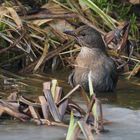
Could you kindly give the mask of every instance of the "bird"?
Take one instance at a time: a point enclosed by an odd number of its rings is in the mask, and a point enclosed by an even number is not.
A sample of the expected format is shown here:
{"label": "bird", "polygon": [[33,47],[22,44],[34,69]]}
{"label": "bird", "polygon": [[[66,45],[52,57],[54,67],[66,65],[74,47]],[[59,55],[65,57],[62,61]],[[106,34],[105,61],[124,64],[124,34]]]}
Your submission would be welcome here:
{"label": "bird", "polygon": [[91,27],[87,26],[88,25],[84,25],[80,27],[73,31],[65,31],[65,33],[74,37],[81,47],[81,49],[79,53],[76,58],[75,62],[75,66],[73,71],[72,72],[69,77],[69,83],[73,86],[80,84],[87,93],[89,93],[89,89],[88,76],[90,72],[91,74],[91,79],[93,86],[94,91],[96,95],[97,96],[103,93],[108,92],[113,92],[115,89],[117,84],[118,78],[117,69],[114,61],[109,56],[107,53],[106,46],[104,41],[102,38],[101,34],[96,30]]}

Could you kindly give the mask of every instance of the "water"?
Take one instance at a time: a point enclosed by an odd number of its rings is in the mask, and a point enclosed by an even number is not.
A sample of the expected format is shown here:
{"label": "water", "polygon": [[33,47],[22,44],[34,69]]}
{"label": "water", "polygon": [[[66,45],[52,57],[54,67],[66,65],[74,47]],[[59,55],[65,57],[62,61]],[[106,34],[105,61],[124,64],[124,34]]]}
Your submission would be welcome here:
{"label": "water", "polygon": [[110,130],[109,133],[97,135],[96,138],[96,140],[106,140],[110,139],[111,140],[125,140],[123,139],[130,140],[139,140],[140,138],[140,131],[139,133],[140,127],[140,110],[133,110],[125,108],[108,105],[105,105],[103,109],[104,110],[104,114],[105,118],[113,122],[112,123],[111,125],[105,126],[105,128]]}
{"label": "water", "polygon": [[34,124],[24,124],[20,122],[19,123],[17,122],[12,123],[8,121],[0,125],[0,140],[64,140],[66,134],[66,130],[62,128],[61,129],[56,127],[39,126],[37,126]]}
{"label": "water", "polygon": [[[107,139],[114,140],[125,140],[123,139],[130,140],[139,140],[140,138],[140,131],[139,133],[140,127],[140,110],[133,110],[110,105],[105,105],[103,106],[104,114],[104,118],[112,122],[111,124],[107,125],[105,125],[105,129],[107,129],[110,131],[109,132],[97,135],[95,135],[95,140],[109,140]],[[0,140],[65,140],[65,138],[67,130],[66,128],[58,127],[37,126],[35,124],[16,122],[6,121],[0,123]]]}
{"label": "water", "polygon": [[[112,122],[111,124],[105,126],[105,129],[108,129],[109,131],[108,133],[104,133],[97,135],[95,135],[95,140],[125,140],[123,139],[130,140],[139,140],[140,138],[140,131],[139,133],[140,127],[140,87],[133,84],[125,80],[120,80],[116,91],[117,92],[117,96],[116,98],[112,100],[106,101],[103,107],[104,118]],[[18,121],[14,121],[6,120],[0,122],[0,140],[65,140],[67,129],[62,127],[57,127],[37,126],[36,124],[30,123],[23,123]],[[41,95],[42,95],[42,85],[43,81],[47,81],[46,77],[42,77],[35,75],[34,76],[30,76],[27,83],[33,84],[31,85],[36,87],[34,88],[33,89],[35,94],[30,94],[30,96],[38,97],[36,96]],[[59,74],[53,76],[60,80],[59,81],[60,86],[64,87],[65,89],[65,93],[67,93],[70,89],[70,88],[66,82],[66,76],[62,76]],[[79,100],[79,95],[75,95],[75,100],[81,103],[83,102]],[[27,93],[27,94],[32,93],[32,90]]]}

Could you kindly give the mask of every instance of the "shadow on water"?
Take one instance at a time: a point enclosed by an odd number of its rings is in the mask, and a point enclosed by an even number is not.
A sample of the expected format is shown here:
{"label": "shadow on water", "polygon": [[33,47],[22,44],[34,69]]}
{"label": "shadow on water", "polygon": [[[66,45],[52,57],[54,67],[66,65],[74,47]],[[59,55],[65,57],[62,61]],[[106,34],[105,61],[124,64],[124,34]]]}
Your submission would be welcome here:
{"label": "shadow on water", "polygon": [[[109,133],[97,135],[95,135],[95,139],[98,140],[125,140],[123,139],[132,140],[139,140],[140,132],[139,134],[140,126],[140,93],[140,86],[137,86],[128,81],[120,79],[118,84],[116,92],[117,96],[106,100],[106,98],[103,106],[104,118],[112,122],[110,125],[105,126],[105,129],[109,129]],[[1,121],[0,124],[0,139],[3,140],[20,140],[18,139],[25,140],[65,140],[65,138],[67,130],[66,128],[50,127],[44,126],[37,126],[32,123],[25,123],[9,121],[5,120],[7,121]],[[58,79],[59,85],[63,87],[64,89],[64,93],[67,93],[71,89],[69,85],[67,83],[67,74],[68,72],[64,70],[59,73],[55,74],[43,75],[29,75],[27,76],[27,80],[25,80],[25,82],[33,86],[28,89],[28,91],[26,94],[30,97],[34,97],[35,99],[38,95],[42,95],[42,82],[50,80],[54,78]],[[83,103],[83,102],[81,98],[77,92],[74,96],[74,100],[75,100],[81,104]]]}

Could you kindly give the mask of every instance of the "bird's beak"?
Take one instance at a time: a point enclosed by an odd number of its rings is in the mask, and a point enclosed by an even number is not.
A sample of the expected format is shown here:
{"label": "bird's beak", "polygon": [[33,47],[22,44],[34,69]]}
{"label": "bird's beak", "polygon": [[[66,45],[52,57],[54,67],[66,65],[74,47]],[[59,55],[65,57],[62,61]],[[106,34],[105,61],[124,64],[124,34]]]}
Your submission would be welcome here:
{"label": "bird's beak", "polygon": [[76,35],[75,31],[71,31],[68,30],[64,31],[64,33],[74,37],[76,37]]}

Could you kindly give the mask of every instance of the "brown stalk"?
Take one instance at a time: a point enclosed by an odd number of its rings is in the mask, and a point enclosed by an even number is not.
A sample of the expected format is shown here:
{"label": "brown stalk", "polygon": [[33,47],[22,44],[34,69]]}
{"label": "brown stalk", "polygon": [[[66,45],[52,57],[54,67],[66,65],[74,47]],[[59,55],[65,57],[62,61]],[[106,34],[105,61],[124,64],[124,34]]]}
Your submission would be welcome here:
{"label": "brown stalk", "polygon": [[31,20],[44,19],[61,19],[72,18],[76,18],[77,16],[78,15],[74,13],[70,13],[58,14],[52,14],[48,13],[50,14],[43,13],[39,13],[39,14],[32,15],[24,17],[23,18],[27,20]]}
{"label": "brown stalk", "polygon": [[[63,47],[59,47],[56,49],[50,52],[48,52],[48,54],[44,61],[41,63],[43,64],[50,59],[55,56],[59,54],[59,53],[72,46],[73,41],[69,41],[71,42],[67,42],[66,45],[65,43]],[[37,63],[39,59],[37,59],[37,60],[30,64],[19,72],[20,73],[22,73],[26,71],[30,71],[33,70],[34,67]]]}
{"label": "brown stalk", "polygon": [[36,119],[40,120],[38,119],[40,119],[39,113],[37,111],[33,106],[29,106],[29,109],[33,118]]}
{"label": "brown stalk", "polygon": [[39,100],[41,104],[42,111],[44,119],[48,119],[49,114],[48,105],[48,104],[44,96],[39,96]]}
{"label": "brown stalk", "polygon": [[67,95],[61,99],[58,103],[58,106],[60,104],[65,100],[71,95],[78,89],[80,88],[80,85],[77,85],[76,87],[72,89],[68,94],[67,92]]}
{"label": "brown stalk", "polygon": [[25,120],[29,119],[29,116],[25,115],[26,114],[21,113],[16,109],[18,108],[16,108],[7,102],[3,100],[0,100],[0,109],[1,113],[5,113],[20,120],[23,121],[27,121]]}
{"label": "brown stalk", "polygon": [[100,100],[98,100],[99,109],[100,113],[100,122],[101,130],[104,130],[103,123],[104,125],[103,118],[103,114],[102,105]]}

